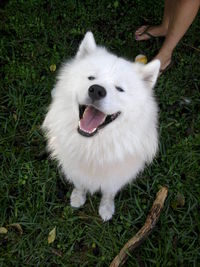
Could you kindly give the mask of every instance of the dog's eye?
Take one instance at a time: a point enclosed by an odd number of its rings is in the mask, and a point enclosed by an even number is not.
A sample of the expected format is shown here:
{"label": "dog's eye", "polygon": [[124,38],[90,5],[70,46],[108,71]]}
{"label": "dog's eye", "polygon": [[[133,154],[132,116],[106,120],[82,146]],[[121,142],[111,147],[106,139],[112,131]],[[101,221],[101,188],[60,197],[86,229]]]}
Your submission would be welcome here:
{"label": "dog's eye", "polygon": [[90,80],[94,80],[96,78],[93,76],[89,76],[88,79]]}
{"label": "dog's eye", "polygon": [[120,92],[124,92],[124,89],[120,88],[122,87],[116,86],[114,87]]}

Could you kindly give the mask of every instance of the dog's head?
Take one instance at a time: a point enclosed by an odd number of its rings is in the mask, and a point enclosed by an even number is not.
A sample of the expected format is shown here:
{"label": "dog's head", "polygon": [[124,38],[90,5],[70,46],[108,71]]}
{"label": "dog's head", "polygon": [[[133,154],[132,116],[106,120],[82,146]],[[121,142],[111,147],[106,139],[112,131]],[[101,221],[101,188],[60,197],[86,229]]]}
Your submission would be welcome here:
{"label": "dog's head", "polygon": [[[77,107],[79,116],[77,126],[78,133],[87,137],[94,136],[97,132],[113,126],[118,122],[118,128],[123,119],[127,123],[132,123],[142,119],[145,112],[149,112],[148,105],[151,101],[152,91],[158,77],[160,62],[155,60],[146,65],[131,62],[110,53],[103,47],[97,46],[92,33],[88,31],[79,47],[76,57],[63,69],[60,79],[67,79],[68,86],[73,94],[76,107]],[[131,118],[130,120],[126,118]]]}

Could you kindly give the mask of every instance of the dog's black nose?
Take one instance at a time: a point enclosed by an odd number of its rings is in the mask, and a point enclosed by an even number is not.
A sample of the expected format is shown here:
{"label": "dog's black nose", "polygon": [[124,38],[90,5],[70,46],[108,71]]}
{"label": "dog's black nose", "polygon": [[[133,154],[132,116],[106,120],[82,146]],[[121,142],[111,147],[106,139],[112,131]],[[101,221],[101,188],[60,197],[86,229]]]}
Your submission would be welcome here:
{"label": "dog's black nose", "polygon": [[95,85],[90,86],[88,90],[89,97],[94,101],[97,100],[99,100],[105,97],[106,96],[106,92],[105,88],[99,85],[93,84]]}

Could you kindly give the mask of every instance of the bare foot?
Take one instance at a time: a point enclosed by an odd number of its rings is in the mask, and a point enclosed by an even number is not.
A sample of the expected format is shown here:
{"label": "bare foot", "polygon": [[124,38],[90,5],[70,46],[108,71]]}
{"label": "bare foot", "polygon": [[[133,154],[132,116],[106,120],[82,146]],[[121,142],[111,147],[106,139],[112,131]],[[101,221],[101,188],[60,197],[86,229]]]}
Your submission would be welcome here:
{"label": "bare foot", "polygon": [[167,29],[161,24],[162,25],[152,26],[147,25],[141,26],[137,31],[136,29],[135,35],[135,39],[138,41],[147,40],[152,38],[153,37],[158,37],[165,36],[167,33]]}

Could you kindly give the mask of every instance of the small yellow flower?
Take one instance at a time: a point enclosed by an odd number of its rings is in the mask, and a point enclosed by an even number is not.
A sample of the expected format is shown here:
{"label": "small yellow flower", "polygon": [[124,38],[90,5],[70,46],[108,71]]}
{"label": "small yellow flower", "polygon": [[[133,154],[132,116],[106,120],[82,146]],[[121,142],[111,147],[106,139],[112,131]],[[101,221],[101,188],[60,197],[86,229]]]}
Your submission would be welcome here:
{"label": "small yellow flower", "polygon": [[141,55],[136,56],[135,61],[136,62],[143,63],[141,64],[146,64],[147,62],[147,57],[145,55],[139,54]]}

